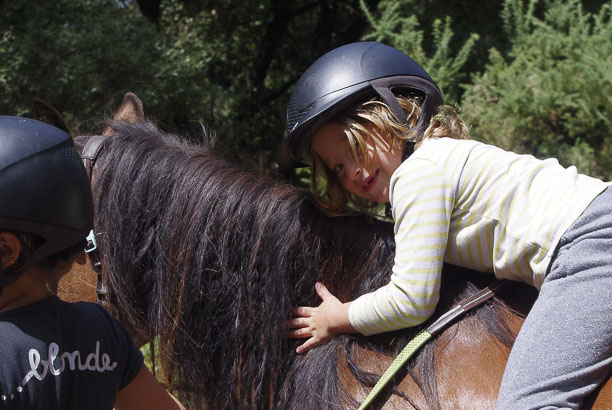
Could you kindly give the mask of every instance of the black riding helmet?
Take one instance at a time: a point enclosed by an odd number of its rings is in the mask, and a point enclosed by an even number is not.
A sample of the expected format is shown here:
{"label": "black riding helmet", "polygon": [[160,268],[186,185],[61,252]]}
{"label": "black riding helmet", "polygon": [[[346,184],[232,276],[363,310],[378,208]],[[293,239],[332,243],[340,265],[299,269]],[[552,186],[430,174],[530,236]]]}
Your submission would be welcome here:
{"label": "black riding helmet", "polygon": [[[44,243],[36,249],[27,263],[28,267],[45,257],[66,249],[85,239],[93,225],[93,202],[88,178],[85,169],[69,135],[60,129],[36,120],[18,117],[0,116],[0,230],[20,231],[37,235],[43,239]],[[0,288],[15,281],[19,275],[9,275],[0,268]]]}
{"label": "black riding helmet", "polygon": [[297,83],[290,98],[287,110],[287,134],[277,153],[277,159],[281,167],[288,168],[305,166],[311,163],[310,148],[312,137],[324,124],[343,111],[374,97],[379,97],[389,105],[400,122],[407,123],[406,117],[394,95],[417,95],[422,97],[422,112],[416,127],[417,134],[422,135],[437,107],[442,104],[442,96],[436,84],[420,65],[407,55],[396,49],[377,42],[359,42],[342,46],[327,53],[314,62],[303,74]]}

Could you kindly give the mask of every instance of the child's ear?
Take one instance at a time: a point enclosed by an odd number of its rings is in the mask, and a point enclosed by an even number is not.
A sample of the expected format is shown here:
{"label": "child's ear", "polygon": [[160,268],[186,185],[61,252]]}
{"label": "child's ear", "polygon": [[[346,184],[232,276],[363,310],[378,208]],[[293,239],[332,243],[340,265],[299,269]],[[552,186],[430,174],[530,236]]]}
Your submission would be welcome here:
{"label": "child's ear", "polygon": [[14,233],[7,231],[0,231],[0,256],[3,267],[7,267],[15,262],[19,257],[21,250],[21,243],[18,238]]}

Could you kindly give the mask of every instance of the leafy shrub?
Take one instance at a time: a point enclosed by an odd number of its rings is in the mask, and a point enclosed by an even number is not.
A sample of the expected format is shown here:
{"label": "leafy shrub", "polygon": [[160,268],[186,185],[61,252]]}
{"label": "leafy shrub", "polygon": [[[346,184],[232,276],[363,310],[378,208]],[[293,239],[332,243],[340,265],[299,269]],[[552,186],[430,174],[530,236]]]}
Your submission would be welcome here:
{"label": "leafy shrub", "polygon": [[466,85],[462,106],[462,116],[471,124],[473,137],[508,149],[541,157],[557,157],[565,166],[576,165],[580,172],[610,180],[612,176],[612,10],[610,3],[604,5],[597,14],[584,12],[579,0],[562,0],[546,1],[543,5],[543,18],[536,18],[536,1],[530,1],[526,8],[521,0],[506,0],[502,17],[513,48],[506,57],[494,49],[490,49],[490,62],[483,73],[474,75],[470,85]]}

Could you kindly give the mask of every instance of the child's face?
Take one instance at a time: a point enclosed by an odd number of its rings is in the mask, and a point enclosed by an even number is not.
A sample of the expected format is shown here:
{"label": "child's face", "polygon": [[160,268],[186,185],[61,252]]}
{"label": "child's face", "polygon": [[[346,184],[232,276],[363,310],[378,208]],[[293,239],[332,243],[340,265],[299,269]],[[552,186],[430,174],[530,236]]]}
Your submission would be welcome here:
{"label": "child's face", "polygon": [[343,127],[336,123],[328,123],[314,135],[312,145],[314,151],[325,163],[329,169],[336,173],[344,188],[360,198],[381,203],[389,202],[389,188],[391,175],[401,163],[401,153],[399,149],[391,149],[388,143],[376,133],[372,132],[366,142],[366,146],[370,164],[365,168],[365,160],[357,161],[353,156],[349,141],[343,132]]}

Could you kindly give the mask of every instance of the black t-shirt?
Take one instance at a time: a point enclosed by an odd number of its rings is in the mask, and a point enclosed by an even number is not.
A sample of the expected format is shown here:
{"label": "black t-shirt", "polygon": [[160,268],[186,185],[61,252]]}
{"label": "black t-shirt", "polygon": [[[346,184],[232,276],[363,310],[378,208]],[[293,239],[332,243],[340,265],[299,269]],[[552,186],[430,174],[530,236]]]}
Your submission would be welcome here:
{"label": "black t-shirt", "polygon": [[99,305],[85,302],[67,303],[53,296],[30,305],[0,313],[0,409],[56,410],[113,409],[116,392],[131,382],[143,365],[143,357],[123,326]]}

